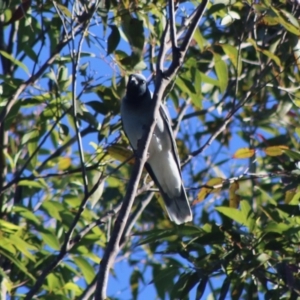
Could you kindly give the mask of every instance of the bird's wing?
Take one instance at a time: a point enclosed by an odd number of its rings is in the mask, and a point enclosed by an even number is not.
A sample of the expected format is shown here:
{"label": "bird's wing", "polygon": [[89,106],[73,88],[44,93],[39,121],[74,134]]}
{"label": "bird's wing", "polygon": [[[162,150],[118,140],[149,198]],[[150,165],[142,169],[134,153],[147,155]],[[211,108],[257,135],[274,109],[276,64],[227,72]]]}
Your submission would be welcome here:
{"label": "bird's wing", "polygon": [[171,121],[167,108],[164,104],[161,104],[159,111],[160,114],[165,124],[171,141],[172,147],[172,153],[178,167],[180,175],[181,177],[181,171],[179,156],[177,147],[176,143],[171,126]]}

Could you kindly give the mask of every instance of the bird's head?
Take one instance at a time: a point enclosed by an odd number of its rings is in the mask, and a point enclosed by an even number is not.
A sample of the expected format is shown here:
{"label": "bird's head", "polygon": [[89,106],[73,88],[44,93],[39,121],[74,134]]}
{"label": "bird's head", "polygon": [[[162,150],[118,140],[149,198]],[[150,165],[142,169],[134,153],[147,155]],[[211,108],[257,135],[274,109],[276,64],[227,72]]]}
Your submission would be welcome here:
{"label": "bird's head", "polygon": [[126,95],[128,99],[136,99],[144,96],[147,95],[148,91],[147,82],[145,77],[141,74],[131,74],[129,77],[128,83],[127,84],[127,88]]}

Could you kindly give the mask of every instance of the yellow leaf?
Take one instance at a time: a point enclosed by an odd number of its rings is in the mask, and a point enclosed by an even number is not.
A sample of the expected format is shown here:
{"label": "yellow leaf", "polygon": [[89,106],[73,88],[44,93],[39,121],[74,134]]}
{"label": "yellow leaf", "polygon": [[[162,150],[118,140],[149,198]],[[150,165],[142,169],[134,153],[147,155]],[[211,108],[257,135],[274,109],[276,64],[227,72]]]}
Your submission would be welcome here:
{"label": "yellow leaf", "polygon": [[194,205],[198,203],[203,201],[209,193],[208,189],[204,187],[202,188],[201,189],[197,196],[197,199],[193,201],[192,205]]}
{"label": "yellow leaf", "polygon": [[299,138],[300,136],[300,127],[297,127],[295,130],[295,131]]}
{"label": "yellow leaf", "polygon": [[58,160],[58,165],[57,165],[59,170],[65,170],[69,168],[71,164],[71,159],[68,157],[60,157]]}
{"label": "yellow leaf", "polygon": [[285,203],[289,204],[293,198],[296,194],[296,190],[294,189],[286,191],[285,196]]}
{"label": "yellow leaf", "polygon": [[[126,161],[128,159],[133,156],[133,152],[122,146],[118,145],[113,145],[107,149],[108,154],[113,158],[122,162]],[[134,164],[134,158],[131,158],[128,163],[133,164]]]}
{"label": "yellow leaf", "polygon": [[271,146],[264,149],[264,152],[269,156],[279,156],[283,154],[285,152],[282,150],[288,149],[288,147],[281,145],[277,146]]}
{"label": "yellow leaf", "polygon": [[218,178],[213,178],[208,181],[205,185],[205,187],[201,188],[201,189],[197,196],[197,199],[193,201],[193,205],[202,201],[211,193],[218,193],[222,188],[224,180],[223,178],[220,178],[216,177]]}
{"label": "yellow leaf", "polygon": [[221,189],[223,185],[224,179],[219,177],[215,177],[217,178],[211,178],[206,184],[207,188],[211,190],[211,192],[216,193],[220,191],[221,191]]}
{"label": "yellow leaf", "polygon": [[229,190],[229,206],[233,208],[238,208],[239,206],[240,200],[240,196],[236,194],[236,192],[239,188],[239,183],[236,181],[235,181],[230,185]]}
{"label": "yellow leaf", "polygon": [[300,100],[293,100],[293,103],[298,107],[300,107]]}
{"label": "yellow leaf", "polygon": [[249,158],[253,156],[255,152],[255,150],[254,149],[246,148],[241,148],[237,150],[233,156],[233,158],[243,159],[245,158]]}

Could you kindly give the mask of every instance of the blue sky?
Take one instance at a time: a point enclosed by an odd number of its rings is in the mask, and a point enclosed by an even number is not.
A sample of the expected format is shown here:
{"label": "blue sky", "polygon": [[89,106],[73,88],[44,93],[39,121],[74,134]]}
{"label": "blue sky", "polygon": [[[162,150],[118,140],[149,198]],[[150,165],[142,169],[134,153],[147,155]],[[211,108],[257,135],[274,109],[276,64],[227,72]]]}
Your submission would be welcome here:
{"label": "blue sky", "polygon": [[[96,78],[100,78],[98,82],[109,82],[112,76],[115,72],[115,68],[112,67],[113,61],[111,57],[106,55],[105,49],[102,49],[91,44],[91,47],[84,41],[82,50],[94,54],[89,58],[85,57],[81,59],[80,64],[89,63],[88,72],[94,73]],[[125,258],[116,263],[114,268],[117,278],[111,277],[109,281],[108,294],[112,296],[120,297],[120,299],[131,299],[131,292],[129,284],[129,279],[133,268],[129,266]],[[152,278],[151,270],[148,268],[145,274],[146,281],[146,285],[141,284],[142,287],[139,299],[155,299],[156,292],[153,284],[148,284]],[[229,153],[222,153],[217,159],[229,158],[239,148],[245,145],[239,137],[235,136],[230,143],[230,149]],[[103,28],[100,22],[97,26],[91,27],[89,31],[96,36],[104,38],[103,42],[104,46],[110,30],[108,27],[106,37],[102,37]],[[95,150],[88,144],[92,141],[97,141],[97,135],[95,134],[83,139],[83,146],[85,151],[91,152]],[[199,130],[199,125],[195,117],[187,126],[192,126],[184,130],[190,134],[194,131]],[[205,151],[204,155],[209,155],[218,151],[218,143],[213,143],[210,148]],[[118,47],[129,54],[130,49],[127,43],[122,39]],[[95,94],[91,93],[83,96],[83,101],[99,100]],[[20,68],[17,76],[25,80],[28,79],[28,75]],[[168,100],[168,105],[172,117],[176,116],[173,103]],[[205,203],[201,203],[196,206],[196,215],[201,214],[201,210],[205,207]],[[47,88],[48,79],[46,78],[39,80],[39,86]],[[33,63],[30,59],[24,61],[30,72],[32,71]],[[76,94],[80,93],[81,87],[80,82],[84,79],[79,76],[78,81]],[[42,52],[40,65],[50,54],[46,52]],[[207,299],[211,291],[207,287],[203,299]],[[61,55],[69,55],[69,50],[66,46]],[[196,163],[198,168],[202,163],[202,159],[200,155]],[[214,280],[213,285],[219,286],[223,281]],[[52,148],[52,144],[49,139],[45,145]],[[33,94],[38,94],[39,92],[30,87]],[[69,63],[67,66],[70,75],[72,71]],[[186,7],[186,11],[191,8],[182,3],[182,7]],[[194,298],[195,291],[192,291],[190,299]],[[205,108],[210,102],[203,102]],[[34,50],[38,51],[40,45],[37,45]],[[143,269],[142,263],[136,267]],[[144,72],[147,77],[149,74],[149,70]],[[73,153],[76,149],[76,146],[73,146]],[[30,112],[35,109],[32,108],[27,111]],[[46,48],[49,46],[46,39]],[[160,260],[158,255],[155,259]],[[206,140],[205,138],[202,142],[203,144]],[[101,123],[101,116],[99,120]],[[192,148],[191,151],[196,150]],[[226,175],[229,175],[229,171]],[[182,261],[179,257],[178,259]]]}

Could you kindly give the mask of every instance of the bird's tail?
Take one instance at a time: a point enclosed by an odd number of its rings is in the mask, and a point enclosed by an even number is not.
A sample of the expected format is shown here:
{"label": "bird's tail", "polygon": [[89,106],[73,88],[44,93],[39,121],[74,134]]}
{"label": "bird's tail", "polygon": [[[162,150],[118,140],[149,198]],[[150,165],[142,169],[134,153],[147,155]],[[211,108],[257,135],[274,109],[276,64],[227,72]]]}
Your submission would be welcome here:
{"label": "bird's tail", "polygon": [[170,219],[172,221],[179,225],[180,224],[192,221],[193,218],[191,210],[188,199],[187,198],[184,187],[182,185],[181,189],[181,193],[180,196],[170,198],[168,195],[161,190],[161,192],[163,199],[165,203],[167,212]]}
{"label": "bird's tail", "polygon": [[171,221],[172,221],[179,225],[180,224],[192,221],[193,217],[187,196],[183,185],[181,182],[181,190],[180,195],[176,196],[170,196],[164,191],[156,177],[149,163],[146,163],[145,166],[148,172],[156,184],[158,186],[165,204],[166,209],[169,217]]}

